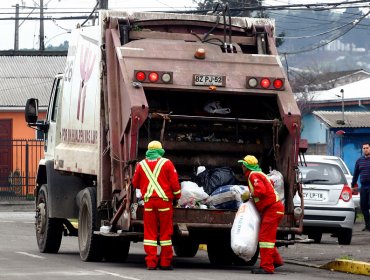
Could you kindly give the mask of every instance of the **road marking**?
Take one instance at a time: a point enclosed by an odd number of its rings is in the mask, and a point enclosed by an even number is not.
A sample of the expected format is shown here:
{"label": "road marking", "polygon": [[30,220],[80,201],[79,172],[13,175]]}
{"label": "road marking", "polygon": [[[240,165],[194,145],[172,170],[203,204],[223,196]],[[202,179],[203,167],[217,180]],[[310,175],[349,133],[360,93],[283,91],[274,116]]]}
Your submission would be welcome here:
{"label": "road marking", "polygon": [[44,259],[46,259],[44,257],[37,255],[32,254],[25,252],[16,252],[16,253],[24,255],[35,258]]}
{"label": "road marking", "polygon": [[141,280],[141,279],[133,277],[129,277],[125,276],[119,274],[106,271],[100,270],[95,270],[95,271],[100,273],[109,275],[117,277],[124,279],[133,280]]}

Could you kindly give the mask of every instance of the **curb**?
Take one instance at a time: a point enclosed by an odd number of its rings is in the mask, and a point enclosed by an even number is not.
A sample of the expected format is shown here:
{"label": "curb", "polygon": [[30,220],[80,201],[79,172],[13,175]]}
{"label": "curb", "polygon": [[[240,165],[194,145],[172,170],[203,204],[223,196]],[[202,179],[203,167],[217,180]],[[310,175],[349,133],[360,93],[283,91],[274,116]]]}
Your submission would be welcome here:
{"label": "curb", "polygon": [[[305,262],[298,261],[292,260],[286,260],[285,258],[284,262],[288,264],[292,264],[297,265],[314,268],[321,269],[325,269],[329,270],[334,271],[344,272],[353,274],[370,276],[370,263],[366,262],[349,260],[339,259],[337,259],[326,264],[322,265],[312,264]],[[203,244],[199,244],[199,249],[202,250],[207,251],[207,245]]]}
{"label": "curb", "polygon": [[33,201],[26,201],[16,200],[12,200],[4,201],[6,200],[1,200],[0,203],[0,212],[15,212],[34,211],[35,209],[35,202]]}
{"label": "curb", "polygon": [[333,261],[321,266],[320,268],[335,271],[339,271],[344,272],[361,275],[365,275],[370,276],[370,263],[366,262],[349,260],[339,259],[335,259],[337,260]]}

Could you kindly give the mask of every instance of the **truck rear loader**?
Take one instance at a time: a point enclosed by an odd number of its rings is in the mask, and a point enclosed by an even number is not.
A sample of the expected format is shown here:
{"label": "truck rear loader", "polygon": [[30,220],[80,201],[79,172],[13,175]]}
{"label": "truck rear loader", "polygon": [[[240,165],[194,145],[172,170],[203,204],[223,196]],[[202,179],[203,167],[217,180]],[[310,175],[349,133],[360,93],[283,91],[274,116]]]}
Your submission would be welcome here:
{"label": "truck rear loader", "polygon": [[[300,191],[297,173],[300,132],[300,113],[276,50],[273,20],[226,16],[225,12],[212,15],[205,15],[101,10],[97,26],[78,27],[72,34],[64,73],[57,75],[53,84],[46,120],[37,120],[39,107],[37,99],[32,98],[27,101],[25,112],[28,125],[43,131],[45,136],[45,156],[39,164],[35,189],[36,213],[36,234],[39,251],[47,253],[58,253],[63,235],[78,236],[79,251],[82,261],[119,260],[124,261],[129,253],[130,243],[143,241],[143,207],[139,205],[131,181],[137,162],[144,158],[150,140],[160,140],[166,152],[165,157],[171,159],[176,167],[180,181],[191,180],[197,167],[202,165],[211,168],[223,166],[230,166],[239,180],[246,183],[237,160],[248,154],[256,155],[265,173],[271,168],[279,170],[284,175],[285,215],[278,232],[278,244],[285,245],[294,243],[294,235],[302,231],[302,219],[294,216],[293,196]],[[243,262],[230,250],[230,233],[236,210],[184,208],[176,207],[174,211],[174,225],[173,246],[177,256],[194,257],[200,244],[207,244],[209,260],[214,264],[229,264]],[[246,264],[253,265],[258,257],[258,249],[253,259]],[[78,229],[71,223],[71,219],[78,219]]]}

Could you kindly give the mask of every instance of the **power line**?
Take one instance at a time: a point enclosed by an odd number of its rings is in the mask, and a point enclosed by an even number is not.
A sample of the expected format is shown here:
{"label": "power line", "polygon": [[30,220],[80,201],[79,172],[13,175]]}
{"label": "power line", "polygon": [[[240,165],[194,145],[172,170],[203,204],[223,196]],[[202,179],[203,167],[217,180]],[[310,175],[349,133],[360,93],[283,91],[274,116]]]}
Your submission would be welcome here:
{"label": "power line", "polygon": [[370,11],[369,11],[356,21],[354,21],[351,27],[347,30],[336,36],[335,36],[331,39],[318,44],[315,46],[309,48],[303,49],[297,51],[291,52],[279,52],[283,55],[289,55],[303,53],[311,51],[322,47],[334,41],[343,36],[359,24],[364,18],[370,14]]}

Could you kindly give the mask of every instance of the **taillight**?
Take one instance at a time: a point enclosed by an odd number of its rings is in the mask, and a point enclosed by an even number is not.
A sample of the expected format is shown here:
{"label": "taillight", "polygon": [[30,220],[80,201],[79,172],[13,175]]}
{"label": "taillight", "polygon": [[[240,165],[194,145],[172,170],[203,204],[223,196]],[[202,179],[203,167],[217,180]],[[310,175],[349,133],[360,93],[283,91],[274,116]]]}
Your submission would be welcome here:
{"label": "taillight", "polygon": [[158,81],[158,74],[156,72],[152,72],[149,74],[149,78],[150,82],[151,82],[153,83]]}
{"label": "taillight", "polygon": [[271,83],[269,79],[267,78],[263,78],[260,83],[260,84],[263,88],[268,89],[270,87]]}
{"label": "taillight", "polygon": [[340,199],[341,199],[346,202],[348,202],[352,197],[352,193],[351,188],[347,185],[345,184],[343,187],[342,191],[340,195]]}
{"label": "taillight", "polygon": [[135,81],[145,83],[168,84],[172,84],[173,82],[173,72],[157,71],[138,70],[134,70],[134,77]]}
{"label": "taillight", "polygon": [[145,80],[146,76],[144,72],[140,71],[136,73],[136,77],[137,81],[140,81],[141,82]]}
{"label": "taillight", "polygon": [[283,82],[281,79],[275,79],[273,83],[273,85],[275,89],[279,89],[282,88],[284,83]]}
{"label": "taillight", "polygon": [[247,81],[246,87],[249,88],[265,89],[272,90],[284,90],[284,87],[285,79],[281,78],[260,77],[259,77],[246,77]]}

